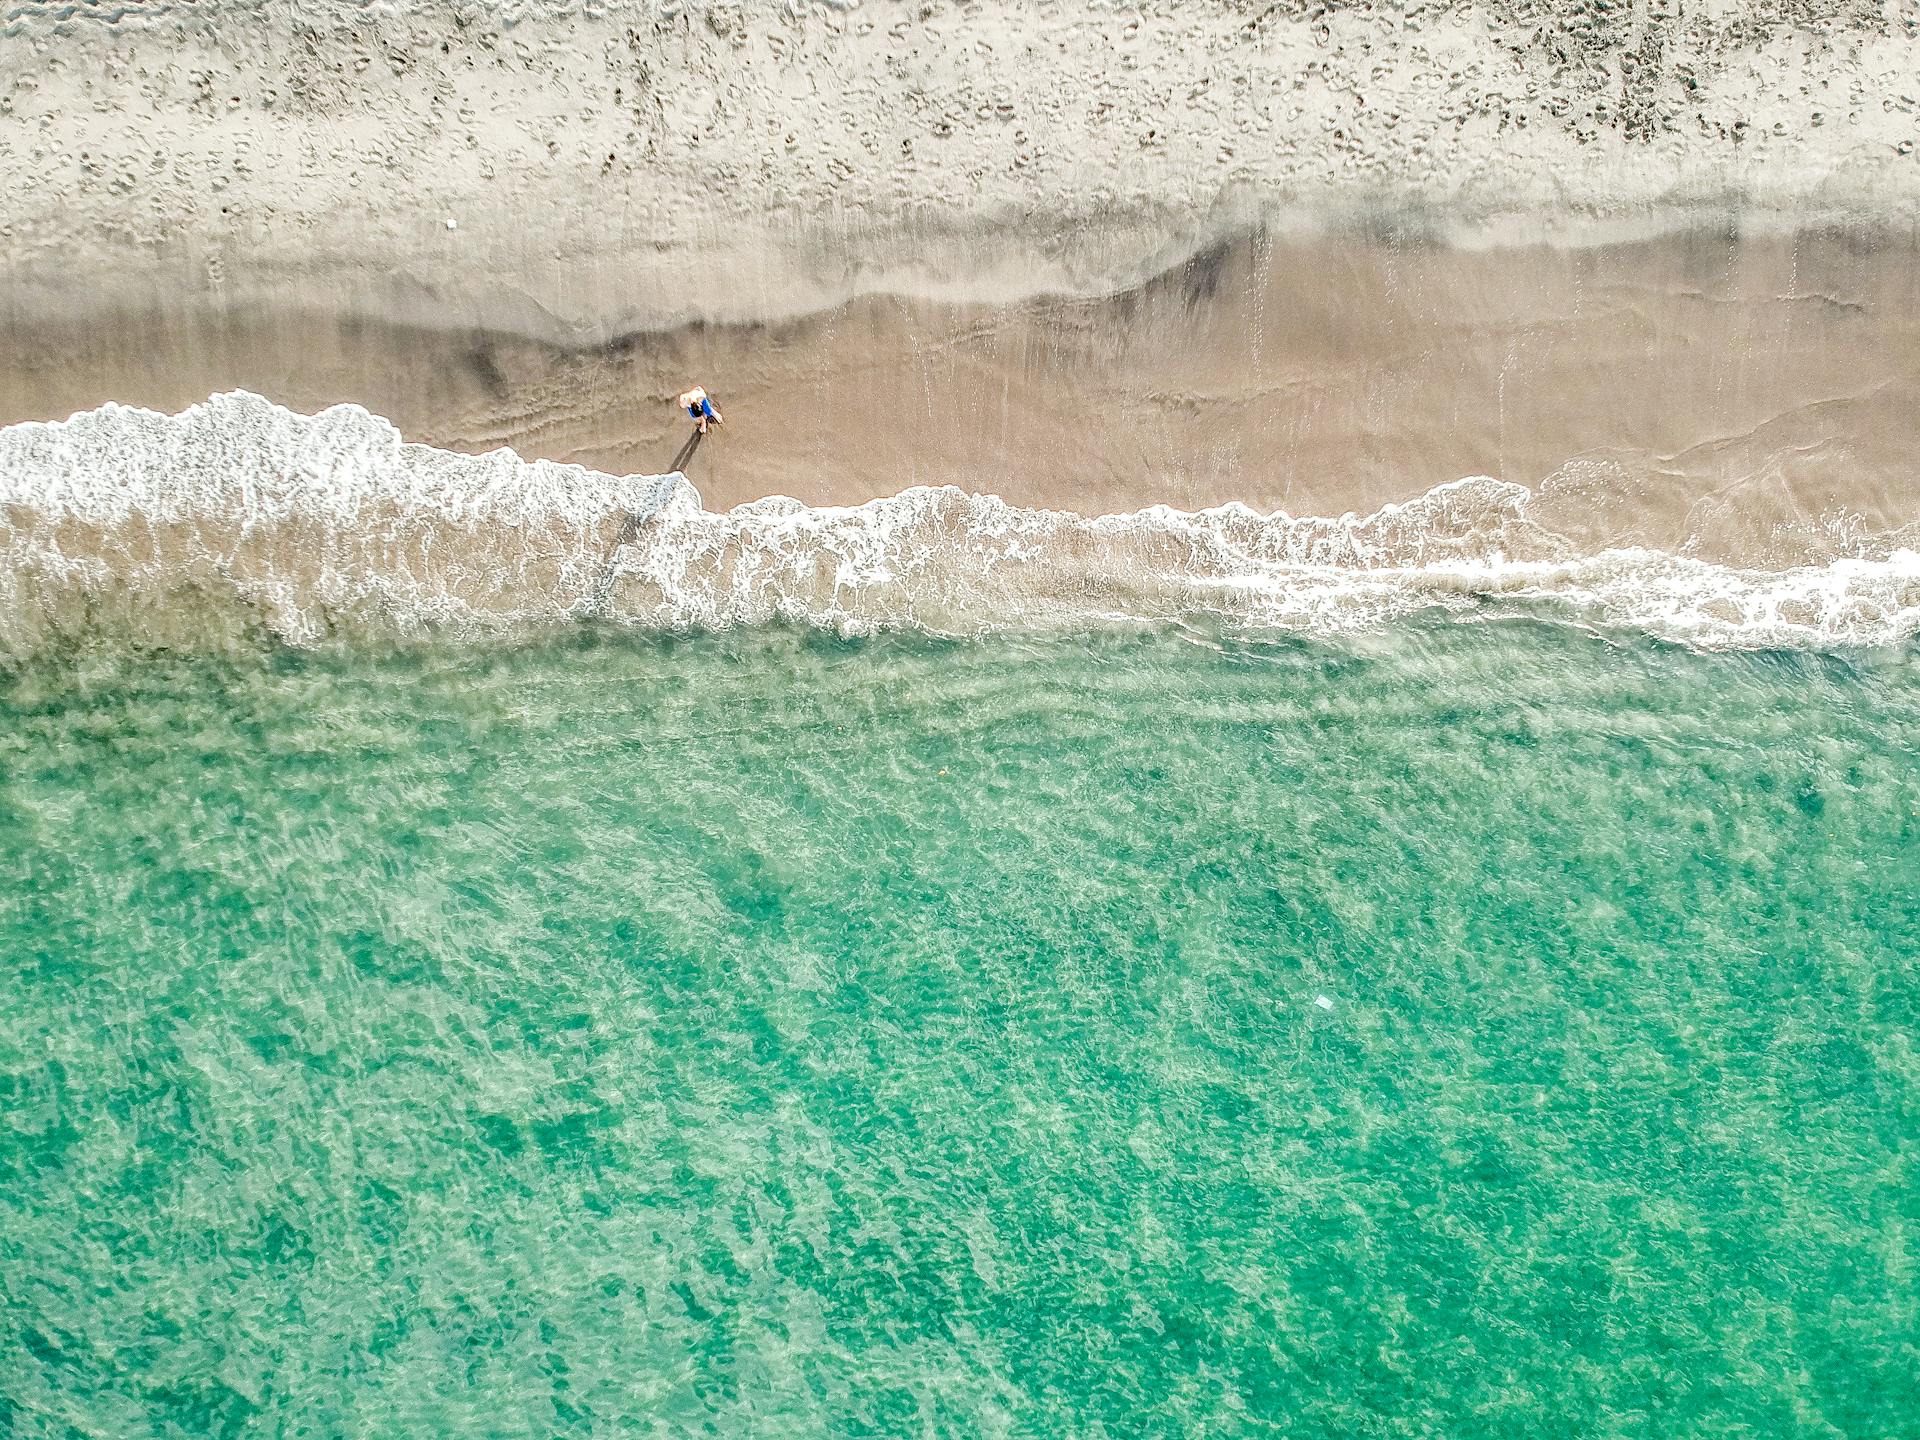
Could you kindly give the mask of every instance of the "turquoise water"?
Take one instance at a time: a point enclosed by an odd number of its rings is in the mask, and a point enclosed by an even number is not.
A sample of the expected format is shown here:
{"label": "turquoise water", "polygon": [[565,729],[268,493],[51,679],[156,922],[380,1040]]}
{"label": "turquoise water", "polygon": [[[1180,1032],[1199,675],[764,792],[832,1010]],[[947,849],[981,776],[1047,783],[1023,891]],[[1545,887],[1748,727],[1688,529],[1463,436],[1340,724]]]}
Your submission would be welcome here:
{"label": "turquoise water", "polygon": [[1150,635],[951,644],[762,631],[677,640],[577,630],[543,644],[182,657],[95,650],[12,670],[0,685],[0,1432],[23,1435],[690,1435],[1890,1436],[1920,1434],[1916,1133],[1920,1126],[1920,671],[1911,655],[1706,655],[1522,622],[1411,626],[1340,646]]}

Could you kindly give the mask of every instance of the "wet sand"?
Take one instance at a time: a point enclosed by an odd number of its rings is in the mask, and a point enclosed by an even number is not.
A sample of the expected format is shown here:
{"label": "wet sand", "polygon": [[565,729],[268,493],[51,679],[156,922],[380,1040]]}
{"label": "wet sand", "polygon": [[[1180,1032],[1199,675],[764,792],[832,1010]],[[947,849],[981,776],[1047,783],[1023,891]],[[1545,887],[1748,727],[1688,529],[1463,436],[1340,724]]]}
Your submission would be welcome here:
{"label": "wet sand", "polygon": [[1823,550],[1908,524],[1920,499],[1920,237],[1750,236],[1700,232],[1614,246],[1463,248],[1384,241],[1307,243],[1246,236],[1114,296],[971,306],[871,295],[810,317],[766,325],[695,325],[572,349],[478,328],[445,331],[316,312],[192,307],[12,328],[0,340],[0,421],[60,417],[113,399],[173,412],[222,389],[249,388],[302,412],[349,400],[391,418],[410,439],[469,452],[501,447],[623,474],[664,470],[687,433],[669,398],[693,379],[714,390],[728,420],[686,466],[711,507],[778,493],[813,503],[852,503],[918,484],[954,484],[1024,504],[1103,514],[1158,503],[1189,509],[1235,500],[1299,514],[1370,510],[1464,475],[1489,474],[1533,487],[1557,529],[1597,541],[1696,546],[1713,555]]}

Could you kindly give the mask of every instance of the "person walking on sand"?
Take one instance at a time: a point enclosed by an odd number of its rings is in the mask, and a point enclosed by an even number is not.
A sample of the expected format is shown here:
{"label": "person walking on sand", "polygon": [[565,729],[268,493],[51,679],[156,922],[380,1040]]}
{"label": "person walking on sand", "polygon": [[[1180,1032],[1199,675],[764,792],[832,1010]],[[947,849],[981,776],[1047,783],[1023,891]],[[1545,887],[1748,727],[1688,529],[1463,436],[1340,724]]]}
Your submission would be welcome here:
{"label": "person walking on sand", "polygon": [[697,385],[680,395],[677,403],[697,424],[699,434],[705,435],[711,425],[724,423],[721,416],[713,405],[711,399],[703,388]]}

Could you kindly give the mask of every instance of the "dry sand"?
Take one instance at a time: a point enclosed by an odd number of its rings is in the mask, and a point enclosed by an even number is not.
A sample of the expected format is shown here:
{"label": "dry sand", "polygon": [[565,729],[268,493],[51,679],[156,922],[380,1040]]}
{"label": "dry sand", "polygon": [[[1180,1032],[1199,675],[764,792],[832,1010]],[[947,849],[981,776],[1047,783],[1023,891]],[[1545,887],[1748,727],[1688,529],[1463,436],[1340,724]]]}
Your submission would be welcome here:
{"label": "dry sand", "polygon": [[862,5],[15,5],[0,24],[1,421],[60,416],[113,398],[170,409],[239,386],[301,409],[358,400],[431,444],[573,459],[616,471],[660,469],[681,439],[666,399],[694,379],[715,390],[729,421],[689,467],[712,503],[776,492],[843,502],[937,481],[1090,512],[1237,499],[1304,512],[1364,508],[1473,472],[1536,484],[1570,529],[1668,544],[1834,546],[1912,518],[1920,367],[1919,13],[1909,5],[1678,8],[1648,0],[1537,6],[875,2]]}

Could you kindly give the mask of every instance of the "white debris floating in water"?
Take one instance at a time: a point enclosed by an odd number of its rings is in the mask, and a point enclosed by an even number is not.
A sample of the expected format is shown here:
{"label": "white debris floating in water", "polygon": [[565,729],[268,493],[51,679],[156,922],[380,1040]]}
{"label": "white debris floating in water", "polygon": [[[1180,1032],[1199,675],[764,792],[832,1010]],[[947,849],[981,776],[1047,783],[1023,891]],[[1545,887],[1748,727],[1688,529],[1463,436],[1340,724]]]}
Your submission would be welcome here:
{"label": "white debris floating in water", "polygon": [[1313,1003],[1320,1009],[1329,1011],[1334,1008],[1334,1001],[1328,995],[1322,994],[1317,996]]}

